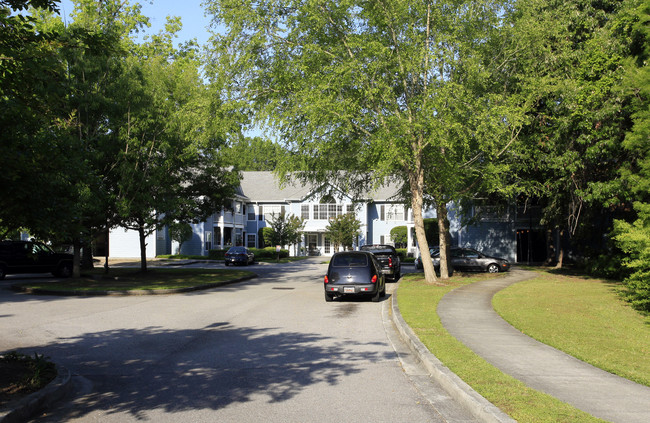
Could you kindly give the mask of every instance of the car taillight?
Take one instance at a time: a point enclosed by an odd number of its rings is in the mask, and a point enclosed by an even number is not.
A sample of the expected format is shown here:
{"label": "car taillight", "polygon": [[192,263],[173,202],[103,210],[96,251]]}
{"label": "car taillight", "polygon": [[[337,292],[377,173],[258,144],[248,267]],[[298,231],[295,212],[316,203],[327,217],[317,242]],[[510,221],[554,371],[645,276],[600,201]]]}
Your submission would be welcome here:
{"label": "car taillight", "polygon": [[327,284],[329,282],[327,274],[324,278],[324,283]]}
{"label": "car taillight", "polygon": [[391,257],[389,257],[388,262],[389,267],[392,267],[393,266],[393,262]]}
{"label": "car taillight", "polygon": [[371,281],[373,284],[376,283],[378,278],[377,275],[373,275],[372,279],[371,280]]}

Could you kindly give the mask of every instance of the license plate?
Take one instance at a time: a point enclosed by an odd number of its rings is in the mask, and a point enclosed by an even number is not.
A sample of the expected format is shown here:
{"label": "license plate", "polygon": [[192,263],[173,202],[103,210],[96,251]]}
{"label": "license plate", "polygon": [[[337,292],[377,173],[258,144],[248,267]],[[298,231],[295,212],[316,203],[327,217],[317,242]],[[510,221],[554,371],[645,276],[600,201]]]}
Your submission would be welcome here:
{"label": "license plate", "polygon": [[355,288],[353,287],[344,287],[344,293],[355,293]]}

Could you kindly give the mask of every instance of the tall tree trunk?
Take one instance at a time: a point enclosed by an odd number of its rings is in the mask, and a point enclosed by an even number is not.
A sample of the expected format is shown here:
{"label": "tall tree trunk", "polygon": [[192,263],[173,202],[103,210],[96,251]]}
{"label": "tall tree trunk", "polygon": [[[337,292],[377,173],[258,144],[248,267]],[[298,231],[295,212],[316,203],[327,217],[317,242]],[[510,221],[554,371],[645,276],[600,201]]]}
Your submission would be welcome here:
{"label": "tall tree trunk", "polygon": [[421,172],[418,174],[411,174],[410,178],[410,184],[412,199],[413,214],[415,229],[415,233],[422,260],[423,269],[426,282],[433,284],[438,282],[432,260],[430,258],[428,240],[427,242],[422,212],[423,208],[423,173]]}
{"label": "tall tree trunk", "polygon": [[93,257],[92,252],[92,243],[87,241],[86,241],[82,250],[82,254],[81,267],[84,269],[93,269],[94,267]]}
{"label": "tall tree trunk", "polygon": [[80,278],[81,248],[81,241],[76,237],[73,241],[73,278]]}
{"label": "tall tree trunk", "polygon": [[563,265],[564,249],[564,244],[562,240],[564,234],[564,230],[561,230],[559,236],[558,247],[559,251],[557,264],[556,264],[555,268],[557,269],[561,269]]}
{"label": "tall tree trunk", "polygon": [[439,231],[440,263],[440,275],[441,279],[449,279],[448,251],[450,242],[449,241],[449,224],[447,216],[448,214],[446,203],[440,201],[436,204]]}
{"label": "tall tree trunk", "polygon": [[138,228],[139,238],[140,243],[141,261],[141,272],[146,273],[147,271],[146,245],[145,238],[145,233],[144,228],[142,224],[140,224]]}

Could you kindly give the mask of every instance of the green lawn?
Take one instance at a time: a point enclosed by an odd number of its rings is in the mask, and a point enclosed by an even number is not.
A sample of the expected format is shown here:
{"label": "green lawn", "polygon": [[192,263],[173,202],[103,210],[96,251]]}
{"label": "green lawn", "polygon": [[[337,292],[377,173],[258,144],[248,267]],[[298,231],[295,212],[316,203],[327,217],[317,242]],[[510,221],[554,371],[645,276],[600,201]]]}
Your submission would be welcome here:
{"label": "green lawn", "polygon": [[631,308],[618,294],[619,285],[595,279],[542,272],[538,278],[518,283],[496,294],[493,300],[494,308],[504,319],[527,335],[602,369],[650,387],[650,320]]}
{"label": "green lawn", "polygon": [[108,275],[104,275],[103,269],[94,269],[91,273],[85,272],[80,279],[66,279],[55,282],[33,282],[20,284],[21,286],[33,289],[62,290],[70,290],[80,292],[87,292],[108,290],[113,291],[140,290],[180,289],[204,285],[222,283],[241,278],[253,276],[253,272],[236,269],[221,269],[151,268],[144,274],[135,268],[111,268]]}
{"label": "green lawn", "polygon": [[[454,288],[488,278],[503,276],[484,274],[468,276],[455,275],[448,286],[427,285],[421,274],[404,275],[400,283],[397,297],[400,310],[405,320],[428,349],[451,370],[489,401],[516,420],[526,422],[596,422],[600,420],[550,396],[527,387],[522,383],[492,366],[453,337],[444,329],[436,312],[437,304],[443,296]],[[546,317],[538,313],[539,320],[545,321]],[[616,298],[611,299],[618,302]]]}

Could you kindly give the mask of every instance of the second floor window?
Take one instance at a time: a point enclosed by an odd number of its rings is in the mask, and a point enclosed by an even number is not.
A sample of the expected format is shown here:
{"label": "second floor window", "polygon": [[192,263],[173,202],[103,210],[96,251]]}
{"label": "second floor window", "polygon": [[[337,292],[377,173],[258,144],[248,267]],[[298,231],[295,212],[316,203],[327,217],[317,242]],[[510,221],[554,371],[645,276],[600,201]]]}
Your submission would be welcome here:
{"label": "second floor window", "polygon": [[[286,210],[285,206],[277,205],[266,205],[268,206],[264,206],[263,212],[264,220],[271,222],[273,218],[273,215],[277,216],[284,212],[286,212]],[[260,215],[262,212],[262,210],[260,210]]]}
{"label": "second floor window", "polygon": [[342,214],[343,214],[343,205],[339,204],[313,204],[313,210],[314,214],[313,218],[317,220],[327,220],[331,218],[334,218]]}
{"label": "second floor window", "polygon": [[380,206],[380,219],[383,221],[405,221],[405,210],[403,205],[387,204]]}

